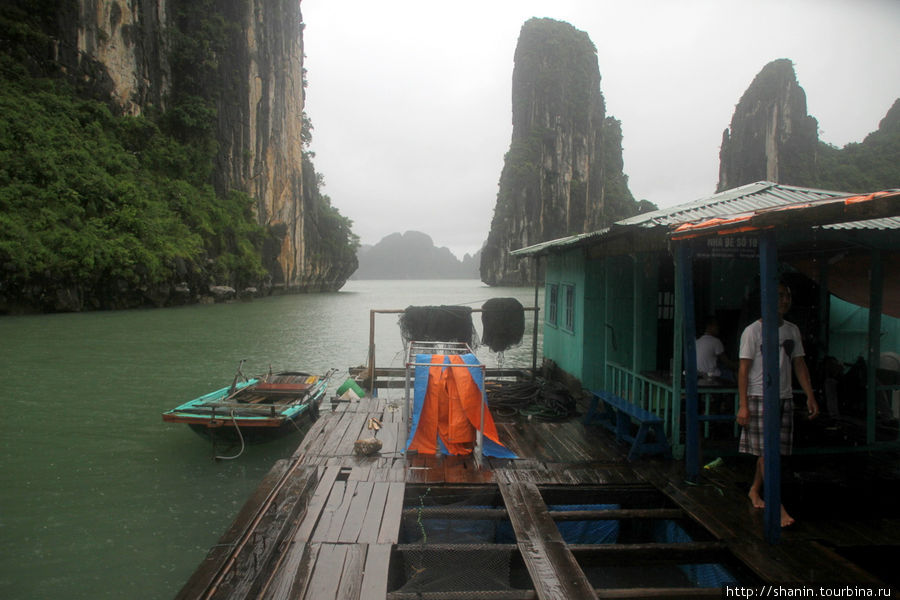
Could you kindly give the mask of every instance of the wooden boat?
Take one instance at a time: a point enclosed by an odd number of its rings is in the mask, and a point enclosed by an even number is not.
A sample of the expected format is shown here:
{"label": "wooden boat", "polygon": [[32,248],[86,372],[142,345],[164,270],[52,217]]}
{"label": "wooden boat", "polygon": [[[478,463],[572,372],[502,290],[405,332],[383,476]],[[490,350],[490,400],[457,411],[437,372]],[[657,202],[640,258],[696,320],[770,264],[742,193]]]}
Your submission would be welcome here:
{"label": "wooden boat", "polygon": [[232,384],[184,403],[162,414],[163,421],[188,424],[194,431],[213,440],[252,442],[266,441],[292,432],[303,431],[318,417],[318,409],[334,370],[322,375],[290,371],[278,372],[247,379],[243,376],[240,366]]}

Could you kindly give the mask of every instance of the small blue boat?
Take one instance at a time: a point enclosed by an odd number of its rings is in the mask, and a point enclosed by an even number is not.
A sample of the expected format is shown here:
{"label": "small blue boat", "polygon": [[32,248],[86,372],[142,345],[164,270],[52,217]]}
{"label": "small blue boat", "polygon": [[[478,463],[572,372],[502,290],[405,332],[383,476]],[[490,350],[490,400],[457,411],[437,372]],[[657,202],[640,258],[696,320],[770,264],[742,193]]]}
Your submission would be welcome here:
{"label": "small blue boat", "polygon": [[302,372],[286,371],[245,379],[240,367],[231,385],[196,398],[161,414],[164,422],[188,424],[194,431],[214,441],[261,442],[295,432],[305,432],[317,418],[319,406],[325,394],[334,369],[322,376]]}

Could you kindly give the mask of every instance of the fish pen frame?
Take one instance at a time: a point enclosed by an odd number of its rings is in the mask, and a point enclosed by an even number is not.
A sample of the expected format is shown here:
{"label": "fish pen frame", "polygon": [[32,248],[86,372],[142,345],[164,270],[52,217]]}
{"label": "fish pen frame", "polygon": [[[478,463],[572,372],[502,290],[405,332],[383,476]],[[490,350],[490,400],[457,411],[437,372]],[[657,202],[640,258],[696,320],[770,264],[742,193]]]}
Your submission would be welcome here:
{"label": "fish pen frame", "polygon": [[[376,380],[377,376],[375,346],[376,314],[404,314],[407,309],[370,309],[369,322],[369,339],[367,365],[357,372],[365,374],[363,378],[363,385],[368,388],[371,393],[376,394]],[[539,335],[539,319],[540,309],[538,305],[538,289],[535,290],[534,306],[522,308],[524,312],[534,312],[532,336],[532,363],[531,368],[532,378],[537,369],[537,347]],[[470,312],[475,313],[485,312],[483,308],[473,308]]]}

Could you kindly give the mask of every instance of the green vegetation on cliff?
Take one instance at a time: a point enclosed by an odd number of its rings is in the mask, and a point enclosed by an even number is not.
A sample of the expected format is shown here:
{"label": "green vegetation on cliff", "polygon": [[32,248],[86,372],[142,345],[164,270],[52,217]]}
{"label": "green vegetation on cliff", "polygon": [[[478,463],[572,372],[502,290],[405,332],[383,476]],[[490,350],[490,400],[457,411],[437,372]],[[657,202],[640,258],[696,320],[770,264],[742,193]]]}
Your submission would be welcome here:
{"label": "green vegetation on cliff", "polygon": [[[103,74],[98,64],[96,81],[87,84],[85,76],[68,77],[54,59],[54,46],[67,36],[58,30],[66,12],[75,12],[74,3],[32,3],[15,0],[0,7],[0,312],[49,311],[164,305],[193,301],[211,285],[267,287],[272,273],[264,267],[263,248],[277,246],[277,233],[258,224],[254,199],[245,193],[215,186],[219,90],[242,85],[238,71],[220,65],[223,49],[243,33],[232,17],[226,18],[211,0],[172,2],[173,23],[169,36],[172,89],[165,112],[148,105],[139,117],[120,115],[100,91]],[[318,190],[318,178],[305,159],[305,199],[295,199],[309,215],[304,221],[322,236],[310,253],[329,253],[354,261],[358,242],[346,220]],[[305,119],[303,138],[308,145],[311,127]]]}
{"label": "green vegetation on cliff", "polygon": [[900,184],[900,98],[894,103],[880,123],[879,129],[871,133],[860,143],[850,143],[840,149],[819,141],[817,157],[817,184],[820,188],[859,192],[863,192],[897,188]]}
{"label": "green vegetation on cliff", "polygon": [[77,308],[80,301],[93,308],[132,304],[128,290],[147,290],[178,279],[193,282],[202,270],[211,280],[250,284],[264,276],[259,253],[264,231],[252,218],[250,197],[236,192],[218,198],[207,181],[212,160],[198,148],[166,136],[154,122],[142,117],[114,116],[105,104],[76,97],[63,81],[31,78],[4,60],[0,106],[0,293],[7,304],[29,303],[33,288],[41,290],[42,310],[55,310],[59,294],[74,295],[75,306],[66,301],[63,308]]}
{"label": "green vegetation on cliff", "polygon": [[181,95],[169,111],[154,118],[115,115],[107,104],[91,98],[65,80],[49,57],[54,37],[52,7],[30,13],[10,3],[0,11],[0,36],[5,42],[0,49],[0,312],[15,310],[79,310],[85,308],[111,308],[171,303],[165,286],[209,284],[252,285],[266,276],[259,254],[265,231],[254,221],[251,198],[235,190],[218,196],[209,184],[216,148],[212,130],[216,111],[209,102],[192,95]]}

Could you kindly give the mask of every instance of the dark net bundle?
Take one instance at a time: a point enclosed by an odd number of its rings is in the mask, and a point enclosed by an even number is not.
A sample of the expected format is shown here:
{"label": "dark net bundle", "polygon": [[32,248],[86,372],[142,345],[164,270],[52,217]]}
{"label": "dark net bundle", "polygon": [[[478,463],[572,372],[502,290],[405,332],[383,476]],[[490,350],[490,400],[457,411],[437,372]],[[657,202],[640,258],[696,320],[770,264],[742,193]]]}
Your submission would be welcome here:
{"label": "dark net bundle", "polygon": [[482,307],[482,323],[483,327],[482,342],[495,352],[501,352],[522,342],[525,326],[524,308],[516,298],[493,298],[486,301]]}
{"label": "dark net bundle", "polygon": [[472,308],[462,306],[443,306],[410,306],[406,308],[399,320],[401,335],[405,343],[412,341],[440,341],[465,343],[474,347],[475,330],[472,320]]}

